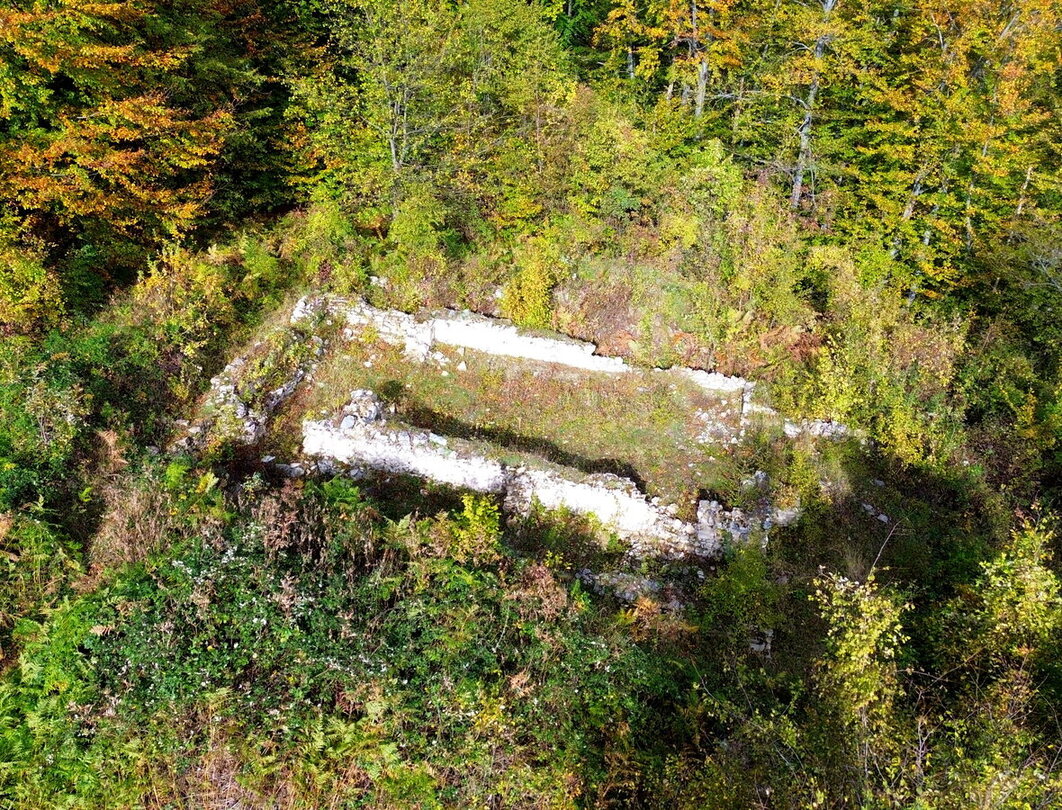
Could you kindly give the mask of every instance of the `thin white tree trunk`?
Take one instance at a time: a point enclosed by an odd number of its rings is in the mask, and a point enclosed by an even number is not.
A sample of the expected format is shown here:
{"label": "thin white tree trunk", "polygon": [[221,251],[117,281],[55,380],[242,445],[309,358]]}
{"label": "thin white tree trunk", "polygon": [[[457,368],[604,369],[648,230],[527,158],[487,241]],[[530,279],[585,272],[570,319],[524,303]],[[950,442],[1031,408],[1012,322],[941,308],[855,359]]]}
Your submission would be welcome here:
{"label": "thin white tree trunk", "polygon": [[708,78],[708,65],[707,60],[702,58],[698,66],[698,71],[694,115],[698,118],[702,116],[705,103]]}
{"label": "thin white tree trunk", "polygon": [[[812,133],[815,111],[815,105],[821,82],[818,70],[816,70],[804,102],[805,115],[798,129],[799,143],[797,161],[794,168],[793,183],[790,202],[791,208],[797,208],[802,197],[805,177],[812,155]],[[823,57],[830,37],[824,34],[815,41],[814,56],[817,64]],[[838,0],[823,0],[822,4],[824,19],[829,17],[835,8]]]}

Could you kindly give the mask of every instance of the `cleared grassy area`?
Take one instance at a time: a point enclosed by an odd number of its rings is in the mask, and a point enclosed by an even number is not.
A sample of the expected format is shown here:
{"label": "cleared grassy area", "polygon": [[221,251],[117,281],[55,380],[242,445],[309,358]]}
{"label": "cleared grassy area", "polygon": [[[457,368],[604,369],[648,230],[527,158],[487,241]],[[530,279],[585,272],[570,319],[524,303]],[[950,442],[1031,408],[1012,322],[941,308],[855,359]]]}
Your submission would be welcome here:
{"label": "cleared grassy area", "polygon": [[677,505],[690,518],[698,494],[706,490],[729,492],[737,477],[725,446],[705,444],[697,439],[706,426],[697,411],[706,411],[736,427],[738,401],[714,397],[686,380],[651,370],[616,375],[575,371],[548,364],[443,348],[444,361],[410,362],[400,348],[377,341],[369,331],[335,349],[279,415],[269,441],[278,454],[290,455],[297,450],[302,420],[330,415],[346,402],[352,389],[369,388],[394,407],[396,419],[443,434],[486,441],[515,454],[532,453],[549,461],[589,472],[612,472],[632,479],[649,495]]}

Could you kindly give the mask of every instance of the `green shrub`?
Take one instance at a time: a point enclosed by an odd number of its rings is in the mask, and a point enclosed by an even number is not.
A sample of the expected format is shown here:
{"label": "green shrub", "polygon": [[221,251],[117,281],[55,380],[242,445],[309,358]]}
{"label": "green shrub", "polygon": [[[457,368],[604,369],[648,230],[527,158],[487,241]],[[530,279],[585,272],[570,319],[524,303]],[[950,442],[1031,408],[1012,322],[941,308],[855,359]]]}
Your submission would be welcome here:
{"label": "green shrub", "polygon": [[25,500],[36,500],[43,484],[64,474],[93,406],[93,395],[79,379],[75,362],[68,352],[40,350],[29,342],[12,339],[0,344],[0,510],[16,508]]}
{"label": "green shrub", "polygon": [[[568,806],[617,777],[619,764],[602,752],[626,739],[653,739],[652,696],[662,697],[669,679],[612,623],[540,565],[516,560],[496,545],[499,526],[494,504],[470,497],[458,518],[387,524],[375,519],[350,484],[334,483],[246,497],[243,515],[226,517],[226,542],[189,538],[145,566],[133,566],[103,590],[71,600],[42,625],[27,626],[21,663],[0,689],[0,791],[9,807],[138,804],[138,797],[180,795],[197,762],[225,754],[242,784],[269,790],[263,767],[283,781],[295,806],[313,807],[324,791],[346,801],[387,805],[472,806],[501,795],[503,802]],[[462,563],[432,542],[441,527],[470,554]],[[198,474],[177,464],[165,473],[172,488],[189,487]],[[189,521],[218,519],[186,503]],[[288,524],[288,542],[277,544],[278,517]]]}
{"label": "green shrub", "polygon": [[561,261],[558,247],[552,239],[544,236],[527,239],[515,253],[516,271],[506,285],[501,304],[502,313],[519,325],[533,328],[546,329],[552,325],[552,294],[559,277]]}
{"label": "green shrub", "polygon": [[489,560],[497,556],[500,537],[500,513],[497,504],[490,498],[467,495],[462,497],[463,511],[457,515],[453,522],[453,527],[455,540],[453,555],[458,562]]}
{"label": "green shrub", "polygon": [[430,300],[434,291],[433,285],[441,281],[447,266],[447,258],[444,251],[444,225],[447,211],[436,190],[426,183],[413,183],[404,193],[394,209],[388,232],[387,252],[377,257],[373,265],[377,274],[387,279],[390,299],[399,307],[410,310],[423,305]]}
{"label": "green shrub", "polygon": [[[280,245],[280,256],[295,267],[294,277],[298,279],[314,279],[328,284],[342,295],[364,291],[366,280],[366,242],[359,234],[352,219],[344,213],[338,204],[321,193],[305,211],[290,215],[279,225]],[[290,286],[293,279],[287,279],[286,284]]]}
{"label": "green shrub", "polygon": [[66,585],[80,570],[77,548],[71,543],[62,539],[59,529],[46,523],[40,516],[32,513],[41,511],[25,509],[22,514],[11,516],[0,513],[0,660],[5,660],[9,652],[10,634],[16,622],[39,618],[46,609],[57,603],[65,591]]}
{"label": "green shrub", "polygon": [[254,307],[266,312],[279,304],[281,293],[292,285],[289,276],[297,273],[279,258],[270,247],[263,236],[256,234],[241,234],[236,241],[241,269],[238,285],[239,298],[248,302],[253,302]]}
{"label": "green shrub", "polygon": [[[957,445],[961,426],[952,387],[965,341],[964,323],[929,313],[921,314],[907,307],[901,289],[880,283],[873,287],[863,283],[857,256],[840,248],[815,248],[809,255],[808,265],[813,278],[824,288],[826,311],[830,314],[821,335],[822,344],[810,359],[810,374],[788,391],[781,391],[783,405],[816,417],[833,419],[867,431],[885,450],[905,463],[934,465],[945,462]],[[870,260],[871,273],[881,269]]]}
{"label": "green shrub", "polygon": [[23,246],[7,245],[0,233],[0,331],[32,332],[57,326],[62,319],[64,307],[58,280],[54,272],[47,268],[40,257]]}

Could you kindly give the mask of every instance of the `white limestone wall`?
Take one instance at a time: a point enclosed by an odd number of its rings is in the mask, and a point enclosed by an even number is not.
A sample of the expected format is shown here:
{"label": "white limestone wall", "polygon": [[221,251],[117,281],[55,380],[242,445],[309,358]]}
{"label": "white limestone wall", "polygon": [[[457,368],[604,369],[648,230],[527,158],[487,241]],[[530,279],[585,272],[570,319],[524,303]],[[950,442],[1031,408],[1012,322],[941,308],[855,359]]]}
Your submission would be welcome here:
{"label": "white limestone wall", "polygon": [[245,357],[238,357],[232,361],[217,375],[211,380],[211,387],[203,407],[204,418],[179,445],[187,449],[196,449],[211,433],[220,438],[247,445],[255,444],[264,437],[271,414],[293,394],[308,372],[308,368],[303,366],[296,368],[290,377],[279,386],[257,397],[262,403],[257,407],[239,393],[239,387],[246,361]]}
{"label": "white limestone wall", "polygon": [[591,343],[571,339],[551,338],[524,334],[515,326],[468,312],[447,311],[445,315],[419,320],[413,316],[396,310],[381,310],[360,301],[344,306],[343,313],[350,327],[373,327],[386,342],[404,345],[408,355],[417,359],[427,359],[435,343],[468,349],[491,355],[547,362],[588,371],[619,373],[630,371],[630,367],[620,358],[595,355],[596,347]]}
{"label": "white limestone wall", "polygon": [[804,420],[800,422],[794,422],[786,420],[783,426],[783,431],[788,438],[796,438],[802,435],[807,435],[818,438],[824,438],[832,440],[840,440],[852,435],[852,431],[844,424],[830,420]]}
{"label": "white limestone wall", "polygon": [[448,446],[449,441],[423,431],[393,428],[385,424],[357,422],[346,429],[334,426],[328,421],[318,422],[308,421],[303,423],[303,451],[307,455],[356,466],[366,466],[379,471],[417,476],[447,485],[487,493],[500,494],[505,491],[507,479],[505,466],[486,457],[456,451]]}
{"label": "white limestone wall", "polygon": [[430,322],[419,321],[413,316],[397,310],[380,310],[361,301],[345,306],[341,313],[350,327],[372,327],[383,341],[394,344],[404,345],[406,354],[412,359],[420,361],[427,359],[434,341],[433,328]]}
{"label": "white limestone wall", "polygon": [[674,367],[666,371],[678,376],[683,377],[707,392],[715,395],[734,396],[739,403],[743,403],[747,398],[751,398],[755,384],[741,377],[724,375],[720,373],[682,367]]}
{"label": "white limestone wall", "polygon": [[666,541],[668,552],[690,553],[695,533],[692,527],[672,517],[667,510],[647,501],[629,480],[610,475],[584,475],[573,469],[569,474],[507,465],[472,450],[467,442],[377,420],[369,422],[345,416],[337,426],[333,420],[303,422],[303,454],[350,466],[421,477],[442,484],[485,493],[504,495],[506,511],[526,515],[536,502],[549,509],[567,509],[577,514],[592,516],[624,540],[641,540],[641,547],[658,552],[655,541]]}
{"label": "white limestone wall", "polygon": [[524,334],[514,326],[470,313],[449,312],[446,316],[428,320],[435,342],[494,355],[552,363],[582,370],[611,373],[624,373],[631,370],[622,358],[595,355],[596,347],[592,343],[570,339],[549,338]]}
{"label": "white limestone wall", "polygon": [[213,418],[221,433],[238,442],[250,444],[260,440],[264,432],[267,415],[245,403],[237,391],[237,381],[247,361],[242,357],[238,357],[231,362],[217,375],[211,381],[211,387],[204,410],[208,416]]}
{"label": "white limestone wall", "polygon": [[516,468],[510,478],[505,500],[508,511],[526,514],[536,501],[548,509],[566,509],[574,513],[593,517],[625,539],[639,539],[647,542],[660,541],[690,551],[694,532],[690,526],[674,518],[666,509],[647,501],[631,481],[612,475],[592,475],[580,480],[551,471]]}
{"label": "white limestone wall", "polygon": [[[279,345],[266,349],[266,358],[273,357],[280,363],[284,352],[296,342],[308,342],[313,350],[306,359],[290,370],[286,378],[272,390],[262,390],[263,383],[247,379],[248,358],[265,345],[265,340],[257,341],[248,354],[235,358],[218,374],[214,376],[203,406],[203,416],[184,438],[175,442],[176,446],[191,450],[201,447],[209,435],[246,445],[256,444],[264,437],[270,417],[292,395],[315,368],[328,347],[327,339],[311,330],[308,335],[304,330],[282,327],[270,337],[280,337]],[[309,320],[326,320],[331,317],[328,305],[321,299],[304,299],[297,303],[290,321],[293,327]]]}
{"label": "white limestone wall", "polygon": [[548,509],[562,509],[592,517],[629,544],[632,558],[680,559],[688,556],[715,557],[727,542],[764,541],[771,521],[767,514],[747,515],[736,509],[727,512],[717,502],[702,502],[695,525],[674,518],[674,509],[646,499],[631,480],[608,474],[590,475],[562,468],[540,469],[505,464],[482,453],[471,443],[384,421],[372,392],[356,391],[351,402],[336,418],[303,422],[303,450],[306,456],[351,467],[417,476],[454,487],[501,495],[507,512],[527,515],[536,503]]}

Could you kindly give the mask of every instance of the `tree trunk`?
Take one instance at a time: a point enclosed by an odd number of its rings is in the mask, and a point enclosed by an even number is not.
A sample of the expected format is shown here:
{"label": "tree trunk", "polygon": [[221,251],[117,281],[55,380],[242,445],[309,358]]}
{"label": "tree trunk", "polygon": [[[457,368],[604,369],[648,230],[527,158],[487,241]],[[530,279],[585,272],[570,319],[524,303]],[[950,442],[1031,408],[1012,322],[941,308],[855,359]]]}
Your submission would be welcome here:
{"label": "tree trunk", "polygon": [[794,171],[794,177],[790,203],[792,209],[797,207],[803,194],[804,177],[811,157],[811,135],[815,100],[819,89],[819,81],[817,75],[812,84],[805,102],[805,115],[798,129],[799,139],[799,146],[797,162]]}
{"label": "tree trunk", "polygon": [[1010,233],[1012,239],[1017,225],[1022,216],[1024,208],[1026,204],[1028,190],[1033,174],[1033,166],[1027,168],[1012,222]]}
{"label": "tree trunk", "polygon": [[[907,202],[901,216],[901,222],[909,221],[912,217],[918,200],[923,192],[923,180],[928,172],[928,168],[922,168],[916,176]],[[900,235],[898,231],[894,236],[892,242],[892,246],[889,252],[890,258],[895,259],[898,257],[900,250]]]}
{"label": "tree trunk", "polygon": [[697,84],[695,98],[695,106],[694,113],[695,117],[701,117],[703,112],[705,102],[708,76],[708,64],[706,59],[702,59],[698,65]]}
{"label": "tree trunk", "polygon": [[[817,71],[813,77],[807,96],[804,102],[805,115],[798,129],[799,143],[797,162],[794,168],[793,182],[790,203],[792,209],[797,207],[803,194],[804,179],[812,154],[812,128],[814,120],[815,104],[820,86],[820,77]],[[814,49],[814,57],[817,63],[824,55],[830,37],[825,34],[817,38]],[[823,0],[822,5],[824,18],[828,18],[836,6],[838,0]]]}
{"label": "tree trunk", "polygon": [[928,170],[922,170],[916,177],[912,186],[912,190],[907,203],[901,216],[902,221],[909,221],[913,215],[915,206],[923,191],[923,180]]}

